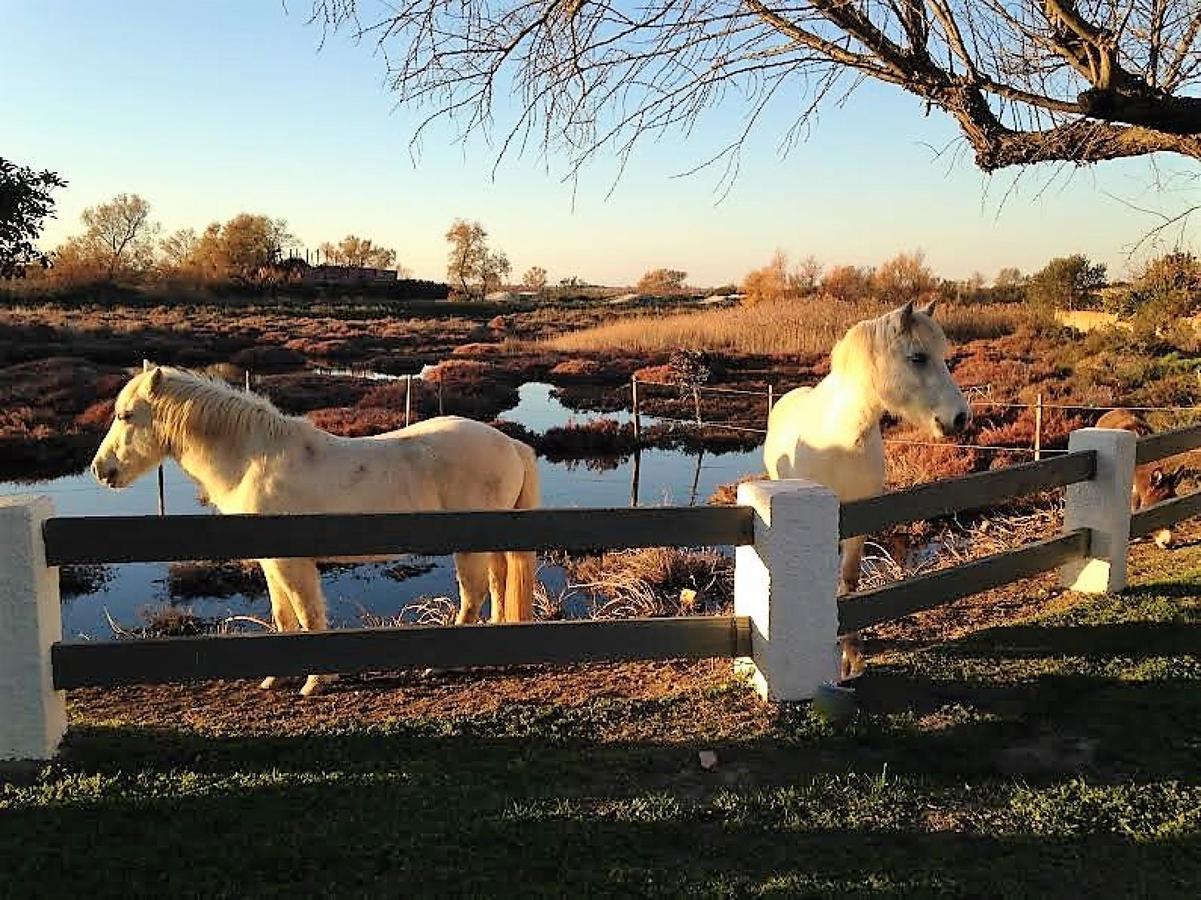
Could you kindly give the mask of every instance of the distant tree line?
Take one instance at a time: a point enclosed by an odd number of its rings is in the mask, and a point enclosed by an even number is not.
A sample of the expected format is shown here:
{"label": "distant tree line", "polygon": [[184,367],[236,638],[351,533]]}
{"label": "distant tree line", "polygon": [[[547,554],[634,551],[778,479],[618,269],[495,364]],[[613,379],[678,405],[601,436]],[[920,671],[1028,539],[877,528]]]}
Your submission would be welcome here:
{"label": "distant tree line", "polygon": [[[285,219],[243,212],[224,222],[213,222],[199,233],[187,227],[163,236],[161,225],[152,217],[150,204],[140,195],[124,193],[82,211],[82,231],[69,237],[50,252],[36,246],[47,219],[54,216],[53,190],[67,184],[56,172],[39,172],[0,158],[0,279],[26,278],[64,286],[90,284],[136,285],[149,282],[188,283],[200,286],[233,285],[272,286],[300,281],[309,261],[288,254],[285,249],[296,244]],[[408,271],[397,263],[397,251],[351,233],[336,244],[325,242],[316,255],[331,265],[397,271],[398,278],[387,290],[391,293],[407,289],[412,296],[445,297],[449,288],[435,282],[418,282],[407,278]]]}

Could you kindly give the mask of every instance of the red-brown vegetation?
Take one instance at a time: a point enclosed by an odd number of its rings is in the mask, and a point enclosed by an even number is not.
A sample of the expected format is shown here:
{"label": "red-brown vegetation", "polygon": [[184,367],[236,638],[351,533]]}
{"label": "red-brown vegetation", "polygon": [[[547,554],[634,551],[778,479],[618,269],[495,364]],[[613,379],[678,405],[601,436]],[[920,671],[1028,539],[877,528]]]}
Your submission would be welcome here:
{"label": "red-brown vegetation", "polygon": [[110,367],[96,366],[77,359],[51,358],[0,368],[0,478],[23,478],[55,475],[80,469],[91,456],[110,420],[111,405],[95,398],[115,395],[128,375]]}

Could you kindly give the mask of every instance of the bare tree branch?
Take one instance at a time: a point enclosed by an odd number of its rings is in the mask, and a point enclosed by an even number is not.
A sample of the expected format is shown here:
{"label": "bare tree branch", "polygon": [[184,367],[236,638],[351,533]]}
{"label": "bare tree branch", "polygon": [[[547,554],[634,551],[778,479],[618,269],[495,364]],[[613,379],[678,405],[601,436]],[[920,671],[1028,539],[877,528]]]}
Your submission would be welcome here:
{"label": "bare tree branch", "polygon": [[381,9],[379,21],[364,23],[357,0],[315,0],[311,19],[327,31],[342,29],[377,42],[389,64],[389,82],[400,103],[426,110],[415,139],[436,121],[454,120],[463,136],[489,132],[501,116],[500,157],[536,143],[542,152],[564,154],[571,179],[603,148],[610,148],[622,168],[639,142],[675,131],[689,134],[705,112],[718,106],[741,106],[745,115],[731,142],[705,165],[722,159],[736,172],[738,150],[768,104],[794,103],[795,117],[785,143],[804,131],[845,75],[852,90],[865,77],[897,86],[953,117],[982,170],[1049,161],[1080,164],[1164,152],[1201,159],[1201,4],[1196,0],[643,0],[641,6],[615,0],[407,0]]}

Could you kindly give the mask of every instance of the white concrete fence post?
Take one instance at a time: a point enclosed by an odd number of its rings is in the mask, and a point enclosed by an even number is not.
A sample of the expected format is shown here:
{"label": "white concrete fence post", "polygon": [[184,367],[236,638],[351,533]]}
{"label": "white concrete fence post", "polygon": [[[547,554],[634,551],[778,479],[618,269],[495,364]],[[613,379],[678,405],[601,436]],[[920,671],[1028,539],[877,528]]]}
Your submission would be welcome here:
{"label": "white concrete fence post", "polygon": [[1127,561],[1131,516],[1131,496],[1135,465],[1136,437],[1131,431],[1111,429],[1086,428],[1072,432],[1069,439],[1069,452],[1094,450],[1096,454],[1096,472],[1093,479],[1068,485],[1064,525],[1065,533],[1087,527],[1092,534],[1088,557],[1071,561],[1061,568],[1061,581],[1065,588],[1086,593],[1111,593],[1123,590],[1127,584]]}
{"label": "white concrete fence post", "polygon": [[48,497],[0,497],[0,762],[45,760],[53,757],[66,730],[65,692],[53,689],[50,646],[62,638],[58,570],[46,565],[42,528],[43,522],[53,514],[53,505]]}
{"label": "white concrete fence post", "polygon": [[735,589],[735,615],[750,617],[752,657],[736,661],[737,670],[749,675],[757,691],[767,700],[798,701],[812,698],[822,683],[838,678],[840,653],[837,642],[837,615],[839,504],[833,492],[807,479],[747,482],[738,486],[738,503],[754,510],[754,544],[736,548]]}

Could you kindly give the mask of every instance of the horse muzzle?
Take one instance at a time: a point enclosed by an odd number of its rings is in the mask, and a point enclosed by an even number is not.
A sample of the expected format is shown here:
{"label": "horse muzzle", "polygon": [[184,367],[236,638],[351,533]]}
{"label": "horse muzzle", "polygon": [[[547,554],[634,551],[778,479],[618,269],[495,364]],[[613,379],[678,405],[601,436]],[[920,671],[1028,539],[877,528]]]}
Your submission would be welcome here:
{"label": "horse muzzle", "polygon": [[92,462],[91,469],[92,473],[96,480],[106,487],[113,489],[118,489],[124,485],[120,485],[119,472],[116,466],[104,464],[97,460]]}
{"label": "horse muzzle", "polygon": [[946,437],[961,434],[967,427],[971,420],[971,413],[967,410],[961,410],[948,418],[941,415],[935,415],[934,420],[935,429],[939,437]]}

